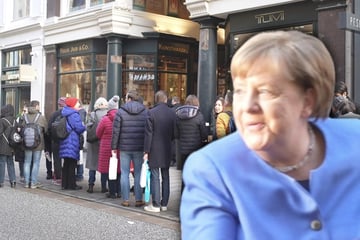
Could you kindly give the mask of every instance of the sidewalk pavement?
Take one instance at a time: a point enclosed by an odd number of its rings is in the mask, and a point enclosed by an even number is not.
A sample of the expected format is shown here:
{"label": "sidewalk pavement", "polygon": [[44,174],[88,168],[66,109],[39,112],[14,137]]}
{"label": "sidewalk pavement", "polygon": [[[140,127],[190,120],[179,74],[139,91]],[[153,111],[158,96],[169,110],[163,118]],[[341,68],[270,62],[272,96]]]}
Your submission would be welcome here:
{"label": "sidewalk pavement", "polygon": [[[53,180],[46,180],[46,168],[45,157],[43,153],[40,165],[38,180],[42,184],[41,189],[71,197],[104,204],[125,210],[127,210],[158,217],[177,222],[179,222],[179,212],[181,189],[181,171],[176,169],[176,167],[170,167],[169,173],[170,175],[170,197],[168,207],[167,205],[168,210],[163,212],[158,213],[146,212],[143,207],[135,207],[135,200],[133,192],[130,195],[130,207],[125,207],[121,205],[122,199],[120,198],[113,199],[111,198],[107,198],[105,193],[101,193],[100,175],[97,171],[94,189],[94,193],[89,193],[85,191],[88,189],[88,169],[84,168],[84,180],[76,182],[79,186],[83,186],[81,190],[62,190],[61,186],[53,184]],[[15,165],[17,180],[17,188],[23,187],[23,184],[19,182],[18,163],[15,161]],[[133,179],[130,175],[130,185],[133,185]],[[33,192],[37,191],[37,189],[31,189]]]}

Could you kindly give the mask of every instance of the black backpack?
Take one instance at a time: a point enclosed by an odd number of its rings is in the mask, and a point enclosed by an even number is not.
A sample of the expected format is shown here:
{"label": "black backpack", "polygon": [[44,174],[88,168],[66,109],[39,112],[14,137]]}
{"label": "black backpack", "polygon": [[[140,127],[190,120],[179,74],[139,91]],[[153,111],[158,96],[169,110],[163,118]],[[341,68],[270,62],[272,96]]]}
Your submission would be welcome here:
{"label": "black backpack", "polygon": [[67,131],[67,118],[64,116],[60,115],[55,118],[55,119],[51,124],[51,138],[56,142],[58,142],[65,139],[69,136],[70,132]]}
{"label": "black backpack", "polygon": [[94,119],[92,119],[90,124],[86,126],[86,138],[87,142],[92,143],[94,143],[98,141],[99,140],[96,134],[96,130],[99,122],[97,118],[96,113],[95,114]]}
{"label": "black backpack", "polygon": [[232,112],[228,111],[226,113],[230,116],[229,125],[229,132],[228,134],[235,132],[237,130],[234,119]]}
{"label": "black backpack", "polygon": [[35,122],[29,122],[29,120],[27,114],[24,115],[25,124],[22,130],[23,146],[24,144],[25,149],[33,149],[39,146],[41,142],[41,131],[40,127],[37,122],[40,116],[40,113],[38,113],[35,118],[34,121]]}
{"label": "black backpack", "polygon": [[1,118],[4,120],[8,123],[9,126],[8,126],[2,134],[6,141],[9,145],[11,147],[14,149],[19,148],[17,147],[21,146],[23,140],[20,133],[15,125],[15,119],[12,125],[10,122],[10,121],[5,118]]}

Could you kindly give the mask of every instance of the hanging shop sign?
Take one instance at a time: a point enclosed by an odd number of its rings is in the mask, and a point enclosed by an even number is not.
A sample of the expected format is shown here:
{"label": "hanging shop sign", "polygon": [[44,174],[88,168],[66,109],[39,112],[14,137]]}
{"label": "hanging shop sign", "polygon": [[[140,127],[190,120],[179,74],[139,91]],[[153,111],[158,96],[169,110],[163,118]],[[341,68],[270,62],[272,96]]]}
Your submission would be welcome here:
{"label": "hanging shop sign", "polygon": [[343,12],[339,14],[339,28],[353,31],[360,32],[360,15],[355,14],[347,12]]}

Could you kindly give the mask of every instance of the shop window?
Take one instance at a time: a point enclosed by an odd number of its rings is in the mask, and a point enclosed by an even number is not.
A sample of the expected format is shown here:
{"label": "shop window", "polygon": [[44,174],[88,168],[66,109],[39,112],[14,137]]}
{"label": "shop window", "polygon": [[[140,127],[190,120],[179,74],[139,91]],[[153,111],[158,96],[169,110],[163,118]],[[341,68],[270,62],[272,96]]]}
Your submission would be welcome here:
{"label": "shop window", "polygon": [[13,14],[13,18],[14,20],[26,17],[28,17],[30,13],[30,0],[14,0]]}
{"label": "shop window", "polygon": [[112,2],[115,0],[91,0],[90,5],[91,6],[99,5],[102,4],[110,2]]}
{"label": "shop window", "polygon": [[85,104],[89,104],[91,100],[91,73],[89,72],[83,72],[85,73],[69,74],[65,74],[60,76],[59,82],[60,86],[60,90],[59,92],[60,96],[69,97],[75,97],[80,98],[84,105]]}
{"label": "shop window", "polygon": [[74,72],[79,71],[88,70],[92,69],[91,60],[91,56],[89,53],[88,55],[78,56],[74,56],[62,57],[60,60],[60,72]]}
{"label": "shop window", "polygon": [[86,1],[84,0],[70,0],[70,11],[74,11],[82,9],[86,9],[85,8]]}
{"label": "shop window", "polygon": [[153,105],[154,91],[155,69],[155,55],[126,55],[126,68],[124,72],[125,76],[125,86],[122,87],[124,91],[123,95],[125,95],[127,91],[133,89],[137,90],[140,95],[143,99],[144,104],[150,106],[148,105]]}

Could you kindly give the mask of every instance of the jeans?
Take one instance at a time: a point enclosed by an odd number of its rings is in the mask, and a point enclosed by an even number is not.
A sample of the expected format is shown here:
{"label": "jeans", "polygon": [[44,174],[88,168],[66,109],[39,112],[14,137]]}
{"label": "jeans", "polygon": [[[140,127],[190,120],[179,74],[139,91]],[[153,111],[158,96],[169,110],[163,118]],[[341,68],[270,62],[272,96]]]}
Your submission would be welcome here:
{"label": "jeans", "polygon": [[96,170],[89,170],[89,179],[88,181],[89,185],[94,185],[96,180]]}
{"label": "jeans", "polygon": [[23,162],[18,162],[19,170],[19,174],[22,179],[24,176],[24,162],[22,161]]}
{"label": "jeans", "polygon": [[133,161],[134,167],[134,186],[135,200],[138,201],[142,201],[143,195],[142,189],[140,185],[140,178],[141,168],[143,161],[143,152],[134,152],[120,151],[121,173],[121,194],[124,201],[128,201],[129,200],[130,190],[129,173],[130,175],[130,162]]}
{"label": "jeans", "polygon": [[13,156],[2,155],[1,153],[0,158],[0,184],[2,184],[4,183],[5,173],[5,163],[7,166],[7,170],[10,183],[16,182],[15,170]]}
{"label": "jeans", "polygon": [[108,180],[108,173],[101,173],[100,177],[101,179],[100,178],[101,182],[101,188],[103,192],[103,190],[105,191]]}
{"label": "jeans", "polygon": [[150,188],[152,196],[152,200],[153,204],[154,207],[167,206],[169,200],[170,190],[169,169],[170,168],[161,168],[161,179],[162,177],[161,184],[162,187],[161,192],[162,196],[160,202],[160,183],[159,168],[152,168],[151,171],[151,177]]}
{"label": "jeans", "polygon": [[82,180],[83,178],[84,169],[84,165],[82,164],[78,164],[77,166],[76,175],[76,179],[78,180]]}
{"label": "jeans", "polygon": [[[39,169],[40,162],[42,150],[39,151],[25,150],[24,166],[24,170],[25,184],[29,184],[31,181],[31,184],[35,184],[38,182],[37,180]],[[31,168],[31,164],[33,161],[32,169],[29,168]],[[31,180],[30,177],[30,171],[31,173]]]}

